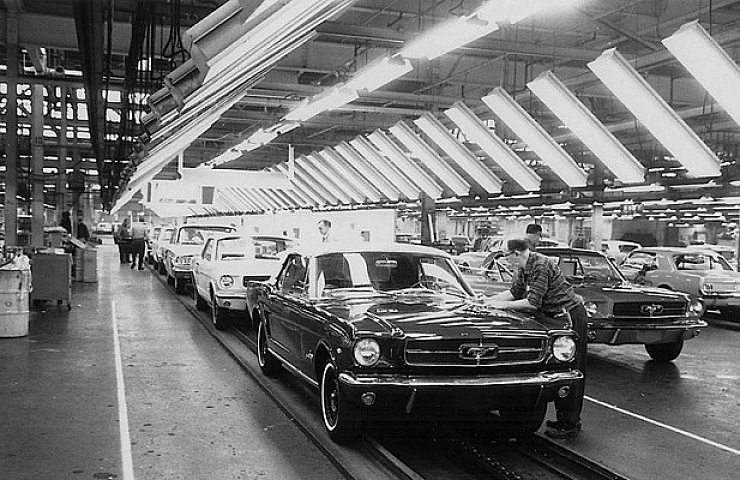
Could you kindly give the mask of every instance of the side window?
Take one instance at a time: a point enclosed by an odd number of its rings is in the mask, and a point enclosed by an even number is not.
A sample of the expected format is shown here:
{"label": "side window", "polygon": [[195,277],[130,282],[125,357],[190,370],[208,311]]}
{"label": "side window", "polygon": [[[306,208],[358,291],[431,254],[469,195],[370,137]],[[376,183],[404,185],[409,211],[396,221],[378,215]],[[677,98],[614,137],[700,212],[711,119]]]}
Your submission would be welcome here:
{"label": "side window", "polygon": [[305,293],[307,285],[306,279],[307,275],[307,270],[304,258],[298,255],[294,255],[289,259],[280,275],[278,279],[278,287],[283,293],[292,294],[301,294]]}
{"label": "side window", "polygon": [[211,239],[209,239],[204,247],[202,254],[202,257],[207,260],[212,260],[214,247],[213,249],[214,241]]}

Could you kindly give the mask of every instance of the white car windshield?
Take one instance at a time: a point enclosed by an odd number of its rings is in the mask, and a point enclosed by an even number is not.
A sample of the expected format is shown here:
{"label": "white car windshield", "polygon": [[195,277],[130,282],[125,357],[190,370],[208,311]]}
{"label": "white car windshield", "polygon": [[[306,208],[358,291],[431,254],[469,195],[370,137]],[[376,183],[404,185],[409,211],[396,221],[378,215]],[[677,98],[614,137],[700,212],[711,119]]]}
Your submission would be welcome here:
{"label": "white car windshield", "polygon": [[200,227],[195,225],[191,227],[184,227],[179,230],[177,241],[179,244],[188,245],[196,245],[203,244],[206,238],[210,237],[218,233],[228,233],[234,230],[229,227]]}

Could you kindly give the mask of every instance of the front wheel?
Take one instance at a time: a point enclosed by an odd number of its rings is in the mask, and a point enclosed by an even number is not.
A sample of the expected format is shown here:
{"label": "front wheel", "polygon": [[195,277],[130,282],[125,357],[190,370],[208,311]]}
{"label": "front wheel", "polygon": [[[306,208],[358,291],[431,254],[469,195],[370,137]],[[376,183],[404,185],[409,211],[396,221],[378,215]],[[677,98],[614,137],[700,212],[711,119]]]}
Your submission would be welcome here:
{"label": "front wheel", "polygon": [[208,306],[206,302],[199,293],[197,288],[195,284],[193,286],[193,294],[195,305],[197,310],[202,311],[206,311],[207,307]]}
{"label": "front wheel", "polygon": [[646,350],[652,359],[658,362],[668,362],[676,359],[682,350],[684,342],[681,340],[670,343],[656,344],[649,344],[645,345]]}
{"label": "front wheel", "polygon": [[258,362],[261,370],[267,377],[273,378],[277,378],[280,374],[282,370],[282,366],[277,358],[274,357],[269,351],[267,347],[267,334],[264,321],[260,321],[258,326],[257,345]]}
{"label": "front wheel", "polygon": [[211,316],[212,322],[214,326],[217,330],[223,330],[228,328],[228,310],[222,308],[218,306],[216,298],[212,292],[211,297]]}
{"label": "front wheel", "polygon": [[176,293],[182,295],[186,294],[186,283],[184,280],[177,277],[174,277],[174,286]]}
{"label": "front wheel", "polygon": [[321,380],[321,408],[323,421],[330,438],[335,442],[340,443],[349,442],[357,438],[360,432],[360,424],[358,412],[348,401],[342,393],[336,370],[331,362],[327,362],[324,368]]}

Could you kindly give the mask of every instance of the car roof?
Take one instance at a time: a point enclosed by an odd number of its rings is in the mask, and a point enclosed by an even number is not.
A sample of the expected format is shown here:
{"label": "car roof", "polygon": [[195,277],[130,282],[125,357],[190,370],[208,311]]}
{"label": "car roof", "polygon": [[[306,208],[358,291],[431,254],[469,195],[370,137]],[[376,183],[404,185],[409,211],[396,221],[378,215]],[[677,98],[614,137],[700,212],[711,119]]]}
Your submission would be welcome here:
{"label": "car roof", "polygon": [[535,248],[538,253],[547,254],[574,254],[590,256],[598,256],[603,257],[604,255],[600,252],[592,250],[571,247],[557,246],[552,247],[548,246],[539,247]]}
{"label": "car roof", "polygon": [[315,256],[333,253],[358,253],[385,252],[412,253],[451,258],[449,254],[436,248],[425,246],[412,244],[388,242],[332,242],[330,243],[325,243],[315,246],[305,246],[299,247],[294,250],[304,255],[311,256]]}
{"label": "car roof", "polygon": [[276,234],[260,234],[254,233],[250,234],[238,233],[225,233],[221,234],[217,234],[212,237],[217,240],[232,239],[244,238],[261,239],[267,239],[282,240],[294,242],[298,242],[298,240],[294,238],[288,236]]}
{"label": "car roof", "polygon": [[693,253],[708,253],[714,255],[719,255],[717,252],[708,248],[682,247],[676,247],[661,246],[657,247],[642,247],[631,252],[631,254],[643,252],[644,253],[663,253],[670,254]]}

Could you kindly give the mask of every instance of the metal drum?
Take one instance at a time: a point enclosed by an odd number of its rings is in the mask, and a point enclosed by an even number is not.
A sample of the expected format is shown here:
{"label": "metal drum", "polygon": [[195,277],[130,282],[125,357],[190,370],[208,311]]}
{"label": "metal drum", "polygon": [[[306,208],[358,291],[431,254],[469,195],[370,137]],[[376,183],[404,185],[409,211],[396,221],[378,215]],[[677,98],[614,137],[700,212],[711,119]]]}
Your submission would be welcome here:
{"label": "metal drum", "polygon": [[20,337],[28,335],[29,331],[29,295],[31,279],[31,275],[30,270],[0,270],[0,337]]}

